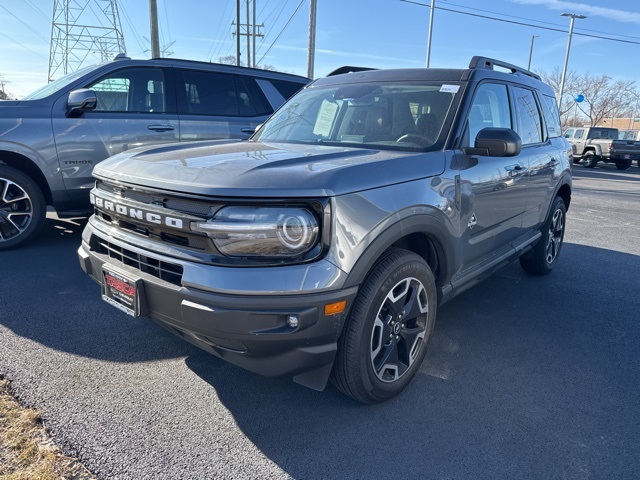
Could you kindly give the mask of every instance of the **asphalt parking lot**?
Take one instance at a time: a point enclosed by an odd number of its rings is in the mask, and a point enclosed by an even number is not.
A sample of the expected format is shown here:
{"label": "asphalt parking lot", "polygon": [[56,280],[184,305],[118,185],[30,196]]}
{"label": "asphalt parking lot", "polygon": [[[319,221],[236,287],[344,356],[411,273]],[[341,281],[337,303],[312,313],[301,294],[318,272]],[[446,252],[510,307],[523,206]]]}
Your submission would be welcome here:
{"label": "asphalt parking lot", "polygon": [[132,319],[100,300],[99,289],[81,270],[75,257],[84,221],[65,221],[51,215],[40,239],[24,249],[0,253],[0,373],[8,377],[21,401],[40,410],[57,443],[104,479],[250,478],[259,479],[487,478],[640,479],[640,168],[634,166],[622,173],[609,164],[592,170],[574,167],[574,192],[561,259],[552,275],[540,278],[526,275],[516,262],[441,308],[427,359],[410,388],[397,398],[378,406],[360,406],[330,387],[324,392],[311,391],[286,380],[265,379],[227,364],[171,335],[147,319]]}

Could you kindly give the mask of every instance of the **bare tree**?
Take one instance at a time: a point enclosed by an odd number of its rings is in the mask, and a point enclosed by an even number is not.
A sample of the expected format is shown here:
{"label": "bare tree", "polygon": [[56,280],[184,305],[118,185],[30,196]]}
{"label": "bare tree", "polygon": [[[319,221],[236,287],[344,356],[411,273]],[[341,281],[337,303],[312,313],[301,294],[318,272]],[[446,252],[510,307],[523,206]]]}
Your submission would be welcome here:
{"label": "bare tree", "polygon": [[[566,76],[564,92],[560,107],[561,121],[563,126],[586,124],[593,126],[601,124],[606,118],[632,116],[633,106],[640,95],[633,80],[615,80],[604,74],[596,76],[588,73],[578,74],[574,71],[569,71]],[[558,93],[561,77],[561,71],[559,67],[555,67],[551,73],[539,72],[541,78]],[[584,98],[584,102],[577,102],[576,99],[581,94]]]}
{"label": "bare tree", "polygon": [[[228,56],[223,56],[218,58],[218,63],[233,65],[236,65],[236,56],[234,55],[226,55]],[[258,68],[271,71],[277,71],[276,67],[266,64],[262,64],[264,65],[259,65],[255,67]],[[241,66],[246,66],[242,63],[241,61]]]}
{"label": "bare tree", "polygon": [[1,75],[0,78],[0,100],[11,100],[12,98],[9,93],[5,91],[5,85],[10,82],[5,81],[3,77]]}

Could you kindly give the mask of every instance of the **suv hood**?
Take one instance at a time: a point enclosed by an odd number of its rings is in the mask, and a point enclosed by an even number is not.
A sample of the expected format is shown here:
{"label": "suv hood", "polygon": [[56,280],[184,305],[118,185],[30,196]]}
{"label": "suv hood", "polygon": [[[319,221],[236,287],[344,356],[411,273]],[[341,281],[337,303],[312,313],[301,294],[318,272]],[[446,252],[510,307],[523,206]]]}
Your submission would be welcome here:
{"label": "suv hood", "polygon": [[93,173],[96,178],[114,180],[130,184],[173,191],[212,196],[272,197],[322,197],[339,195],[438,175],[444,171],[445,157],[444,152],[404,152],[372,149],[276,143],[243,142],[203,142],[152,147],[121,153],[97,165]]}

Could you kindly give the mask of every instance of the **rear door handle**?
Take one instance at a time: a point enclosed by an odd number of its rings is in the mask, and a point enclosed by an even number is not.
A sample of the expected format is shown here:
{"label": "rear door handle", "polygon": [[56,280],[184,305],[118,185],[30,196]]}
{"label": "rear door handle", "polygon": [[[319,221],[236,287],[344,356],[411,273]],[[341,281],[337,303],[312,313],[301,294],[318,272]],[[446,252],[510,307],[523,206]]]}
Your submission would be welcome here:
{"label": "rear door handle", "polygon": [[256,130],[254,126],[253,128],[241,128],[241,132],[250,134],[254,134]]}
{"label": "rear door handle", "polygon": [[158,124],[154,125],[148,125],[147,129],[154,131],[162,132],[166,131],[170,131],[174,130],[174,126],[170,124]]}

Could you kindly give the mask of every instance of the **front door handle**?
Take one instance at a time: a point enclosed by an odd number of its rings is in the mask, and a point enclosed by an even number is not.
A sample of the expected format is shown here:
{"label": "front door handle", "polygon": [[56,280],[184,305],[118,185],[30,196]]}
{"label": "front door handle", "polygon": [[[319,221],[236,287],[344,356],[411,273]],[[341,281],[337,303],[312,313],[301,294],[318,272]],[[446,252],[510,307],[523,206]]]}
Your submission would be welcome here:
{"label": "front door handle", "polygon": [[519,164],[515,165],[513,165],[505,167],[508,173],[508,176],[513,178],[527,171],[527,168]]}
{"label": "front door handle", "polygon": [[150,130],[159,132],[170,131],[174,130],[174,126],[170,124],[156,124],[154,125],[148,125],[148,129]]}

